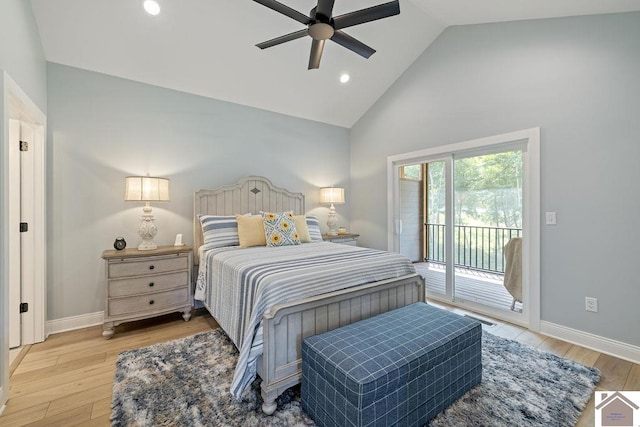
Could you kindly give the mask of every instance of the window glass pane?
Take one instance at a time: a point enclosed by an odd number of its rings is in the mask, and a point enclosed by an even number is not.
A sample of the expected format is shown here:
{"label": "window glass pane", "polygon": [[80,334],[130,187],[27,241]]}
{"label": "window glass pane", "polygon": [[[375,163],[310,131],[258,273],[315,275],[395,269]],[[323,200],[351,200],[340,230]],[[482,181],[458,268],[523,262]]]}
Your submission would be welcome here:
{"label": "window glass pane", "polygon": [[465,158],[455,161],[454,165],[455,199],[455,225],[470,225],[507,228],[522,228],[522,169],[522,151],[510,151],[499,153]]}
{"label": "window glass pane", "polygon": [[400,170],[401,176],[399,177],[406,179],[417,180],[421,180],[421,172],[422,168],[420,164],[415,165],[403,166]]}

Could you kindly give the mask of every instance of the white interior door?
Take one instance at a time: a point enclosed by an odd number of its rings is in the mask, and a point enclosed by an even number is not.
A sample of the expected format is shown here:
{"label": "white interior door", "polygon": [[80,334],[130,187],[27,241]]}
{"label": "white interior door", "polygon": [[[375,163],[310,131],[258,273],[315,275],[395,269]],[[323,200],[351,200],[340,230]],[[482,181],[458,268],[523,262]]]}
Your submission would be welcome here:
{"label": "white interior door", "polygon": [[21,318],[19,309],[19,305],[21,301],[21,268],[20,233],[18,224],[20,223],[20,152],[19,148],[20,134],[20,122],[17,120],[10,120],[9,165],[9,181],[8,185],[9,189],[9,234],[10,248],[8,256],[9,260],[9,348],[14,348],[21,345]]}
{"label": "white interior door", "polygon": [[[22,325],[30,325],[34,323],[35,301],[35,277],[36,273],[35,256],[36,252],[35,237],[35,230],[38,226],[35,220],[35,201],[36,195],[34,186],[35,168],[35,154],[38,150],[39,143],[36,139],[35,126],[21,121],[20,126],[20,140],[23,148],[20,152],[20,223],[27,223],[27,231],[20,233],[21,295],[21,303],[27,304],[28,308],[26,312],[20,314]],[[36,342],[31,328],[29,328],[29,334],[25,334],[27,328],[21,327],[22,344],[30,344]]]}
{"label": "white interior door", "polygon": [[[33,308],[33,290],[36,271],[34,267],[34,258],[35,244],[33,228],[35,207],[34,188],[35,159],[34,152],[38,145],[34,126],[11,118],[10,123],[9,164],[9,237],[10,241],[9,260],[9,348],[15,348],[21,346],[24,341],[23,321],[34,319],[23,319],[33,315],[33,311],[21,314],[20,309],[21,303],[26,303]],[[21,231],[20,226],[21,222],[27,224],[27,231]],[[33,338],[28,338],[29,343],[33,342]]]}

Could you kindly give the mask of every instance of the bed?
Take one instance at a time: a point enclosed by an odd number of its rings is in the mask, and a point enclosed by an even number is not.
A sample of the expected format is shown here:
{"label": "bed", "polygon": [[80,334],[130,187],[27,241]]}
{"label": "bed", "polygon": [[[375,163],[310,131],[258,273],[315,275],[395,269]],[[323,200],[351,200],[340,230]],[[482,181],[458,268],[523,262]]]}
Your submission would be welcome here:
{"label": "bed", "polygon": [[273,185],[266,177],[248,176],[235,183],[212,190],[197,190],[194,201],[194,245],[198,252],[195,258],[198,270],[197,296],[240,350],[239,360],[231,392],[238,398],[257,373],[261,378],[262,411],[271,415],[276,409],[275,399],[286,389],[299,383],[301,378],[301,343],[304,338],[425,299],[424,279],[418,275],[409,260],[397,254],[319,241],[295,246],[240,248],[236,246],[221,247],[202,251],[204,240],[199,215],[232,216],[236,214],[291,211],[296,215],[305,215],[304,194],[291,192]]}

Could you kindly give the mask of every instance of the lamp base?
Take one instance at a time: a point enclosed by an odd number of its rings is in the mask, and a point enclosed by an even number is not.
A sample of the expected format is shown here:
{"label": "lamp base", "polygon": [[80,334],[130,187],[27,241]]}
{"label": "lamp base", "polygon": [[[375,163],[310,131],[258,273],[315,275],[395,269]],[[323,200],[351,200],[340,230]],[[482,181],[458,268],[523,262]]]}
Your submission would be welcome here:
{"label": "lamp base", "polygon": [[157,246],[153,240],[153,239],[157,233],[157,227],[155,224],[153,216],[148,212],[145,211],[145,214],[142,215],[138,231],[138,235],[142,238],[142,241],[138,247],[138,250],[152,250],[157,248]]}
{"label": "lamp base", "polygon": [[138,247],[138,250],[152,250],[157,249],[157,245],[151,240],[143,240]]}
{"label": "lamp base", "polygon": [[327,234],[331,236],[337,236],[338,234],[336,226],[337,226],[337,217],[335,208],[333,204],[331,204],[330,208],[327,222],[328,230]]}

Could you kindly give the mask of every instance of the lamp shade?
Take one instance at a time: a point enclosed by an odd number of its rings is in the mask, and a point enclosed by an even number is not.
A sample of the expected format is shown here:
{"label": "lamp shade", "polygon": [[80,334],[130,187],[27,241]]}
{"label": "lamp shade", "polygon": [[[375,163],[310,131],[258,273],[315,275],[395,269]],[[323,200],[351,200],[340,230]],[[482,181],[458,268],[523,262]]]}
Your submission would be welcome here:
{"label": "lamp shade", "polygon": [[144,176],[131,176],[126,177],[125,188],[125,201],[169,201],[169,179],[156,177]]}
{"label": "lamp shade", "polygon": [[333,187],[320,188],[320,203],[331,204],[341,204],[345,203],[344,188]]}

